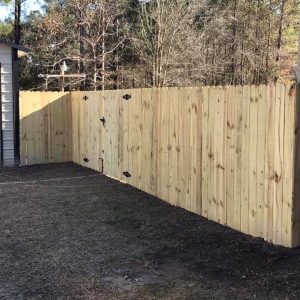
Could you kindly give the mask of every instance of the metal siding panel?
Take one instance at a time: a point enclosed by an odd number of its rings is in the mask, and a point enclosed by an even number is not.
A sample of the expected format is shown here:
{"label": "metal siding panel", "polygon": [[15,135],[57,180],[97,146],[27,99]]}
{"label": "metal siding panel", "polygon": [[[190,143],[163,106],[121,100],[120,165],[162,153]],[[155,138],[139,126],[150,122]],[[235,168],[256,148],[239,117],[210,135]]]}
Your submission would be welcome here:
{"label": "metal siding panel", "polygon": [[8,93],[6,94],[11,93],[12,93],[12,84],[10,83],[3,83],[1,86],[2,89],[2,93]]}
{"label": "metal siding panel", "polygon": [[1,97],[2,103],[2,121],[3,143],[3,162],[4,166],[14,166],[14,124],[13,101],[13,95],[12,60],[12,50],[10,46],[0,45],[0,51],[1,73],[1,87],[2,93]]}
{"label": "metal siding panel", "polygon": [[7,65],[11,64],[11,54],[5,54],[1,53],[1,62],[3,65]]}
{"label": "metal siding panel", "polygon": [[[3,140],[4,158],[5,157],[11,157],[10,155],[11,155],[10,151],[12,151],[13,153],[14,149],[14,140]],[[13,157],[15,156],[11,156]]]}
{"label": "metal siding panel", "polygon": [[3,84],[10,83],[11,85],[12,81],[12,75],[9,73],[5,74],[1,74],[1,83]]}
{"label": "metal siding panel", "polygon": [[3,93],[2,96],[2,104],[5,103],[13,103],[13,98],[12,93]]}
{"label": "metal siding panel", "polygon": [[2,121],[2,127],[3,131],[8,130],[13,130],[13,122],[11,121]]}
{"label": "metal siding panel", "polygon": [[9,102],[5,102],[3,103],[2,104],[2,112],[8,112],[13,111],[13,103]]}
{"label": "metal siding panel", "polygon": [[11,140],[13,136],[13,130],[3,130],[3,140]]}
{"label": "metal siding panel", "polygon": [[[10,131],[3,134],[6,135],[6,137],[7,138],[3,139],[3,165],[6,166],[14,166],[14,146],[13,131]],[[8,139],[7,137],[8,134],[13,139]]]}
{"label": "metal siding panel", "polygon": [[[14,162],[14,158],[3,158],[3,165],[6,167],[12,167],[16,164]],[[13,153],[15,152],[13,151],[12,151]]]}
{"label": "metal siding panel", "polygon": [[12,111],[8,111],[4,112],[3,110],[2,115],[2,122],[13,122],[13,113]]}
{"label": "metal siding panel", "polygon": [[[12,74],[12,64],[2,64],[1,67],[1,73],[4,74]],[[1,56],[0,58],[1,60]]]}

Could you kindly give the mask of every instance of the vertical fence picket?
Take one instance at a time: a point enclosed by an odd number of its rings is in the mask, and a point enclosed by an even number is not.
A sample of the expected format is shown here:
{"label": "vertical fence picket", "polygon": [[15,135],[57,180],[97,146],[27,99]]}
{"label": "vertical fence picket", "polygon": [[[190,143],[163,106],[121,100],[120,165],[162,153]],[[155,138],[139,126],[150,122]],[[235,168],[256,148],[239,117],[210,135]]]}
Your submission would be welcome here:
{"label": "vertical fence picket", "polygon": [[227,219],[226,221],[227,225],[233,228],[234,226],[234,170],[235,172],[234,165],[235,137],[235,132],[236,128],[235,123],[235,90],[230,86],[227,90],[227,116],[226,125],[227,129],[226,140],[226,189],[226,215]]}
{"label": "vertical fence picket", "polygon": [[249,182],[249,154],[250,132],[250,106],[251,90],[250,86],[243,86],[242,114],[242,139],[241,168],[241,175],[242,179],[241,184],[241,231],[247,233],[249,232]]}
{"label": "vertical fence picket", "polygon": [[201,96],[202,107],[201,122],[202,146],[202,151],[200,161],[201,159],[201,183],[200,181],[201,187],[201,198],[202,214],[204,217],[208,217],[208,213],[209,207],[208,208],[209,190],[209,181],[210,183],[209,174],[209,143],[210,139],[209,134],[209,98],[208,94],[209,88],[205,87],[200,90]]}
{"label": "vertical fence picket", "polygon": [[257,191],[256,196],[257,200],[256,207],[256,233],[258,237],[263,237],[264,227],[264,200],[265,192],[264,194],[265,186],[265,154],[264,147],[265,149],[266,131],[266,123],[263,121],[265,117],[266,113],[266,89],[265,85],[258,86],[258,107],[257,142]]}

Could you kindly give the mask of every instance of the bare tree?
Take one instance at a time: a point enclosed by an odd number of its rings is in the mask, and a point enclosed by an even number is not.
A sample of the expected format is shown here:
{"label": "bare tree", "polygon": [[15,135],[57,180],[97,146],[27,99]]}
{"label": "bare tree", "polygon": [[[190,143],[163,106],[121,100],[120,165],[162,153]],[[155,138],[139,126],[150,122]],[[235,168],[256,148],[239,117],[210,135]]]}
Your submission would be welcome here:
{"label": "bare tree", "polygon": [[[70,89],[89,89],[93,90],[153,86],[157,87],[172,86],[242,84],[251,84],[266,83],[277,78],[293,78],[296,68],[298,23],[300,0],[147,0],[62,0],[58,1],[49,1],[45,15],[33,15],[23,37],[34,50],[32,56],[33,63],[27,65],[42,73],[58,73],[61,60],[66,60],[71,72],[84,72],[87,76],[84,84],[79,85],[78,81],[72,80],[68,82]],[[54,89],[59,89],[59,82],[53,82],[49,85]]]}
{"label": "bare tree", "polygon": [[132,45],[140,60],[142,62],[151,78],[151,85],[157,87],[168,85],[172,80],[169,75],[172,74],[170,70],[180,67],[179,63],[183,54],[182,51],[187,50],[185,41],[191,37],[194,33],[191,27],[195,16],[198,10],[204,6],[204,1],[193,1],[171,0],[155,0],[157,1],[142,2],[138,9],[138,19],[136,28],[131,33],[131,39]]}

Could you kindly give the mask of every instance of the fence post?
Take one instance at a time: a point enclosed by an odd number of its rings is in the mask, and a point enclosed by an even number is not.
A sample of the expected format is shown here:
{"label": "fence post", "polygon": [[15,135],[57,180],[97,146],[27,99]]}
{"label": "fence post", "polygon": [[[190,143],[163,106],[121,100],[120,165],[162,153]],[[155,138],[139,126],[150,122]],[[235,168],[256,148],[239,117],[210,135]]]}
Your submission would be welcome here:
{"label": "fence post", "polygon": [[292,247],[300,246],[300,196],[300,171],[299,173],[300,167],[300,137],[299,133],[300,117],[300,84],[299,82],[300,78],[298,75],[295,94],[296,98],[295,105],[295,148],[295,156],[294,179],[294,189],[292,215]]}

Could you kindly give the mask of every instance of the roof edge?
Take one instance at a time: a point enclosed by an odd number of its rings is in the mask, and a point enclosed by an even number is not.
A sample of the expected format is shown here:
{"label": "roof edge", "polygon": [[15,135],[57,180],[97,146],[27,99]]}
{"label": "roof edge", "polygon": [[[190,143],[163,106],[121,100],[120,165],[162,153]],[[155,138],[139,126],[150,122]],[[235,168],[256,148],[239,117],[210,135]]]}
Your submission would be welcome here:
{"label": "roof edge", "polygon": [[26,53],[31,52],[31,50],[30,49],[18,44],[11,42],[6,40],[0,39],[0,44],[8,46],[14,48],[18,50]]}

